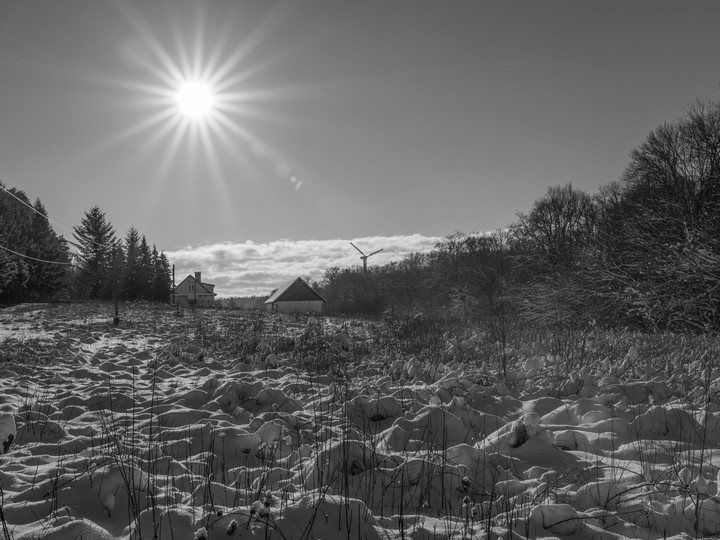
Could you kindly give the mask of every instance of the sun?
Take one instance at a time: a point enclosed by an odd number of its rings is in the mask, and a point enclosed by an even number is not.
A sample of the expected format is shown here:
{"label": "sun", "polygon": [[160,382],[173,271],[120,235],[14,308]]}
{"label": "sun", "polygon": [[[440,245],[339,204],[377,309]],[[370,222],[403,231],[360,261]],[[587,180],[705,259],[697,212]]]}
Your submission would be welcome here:
{"label": "sun", "polygon": [[[286,51],[266,58],[259,48],[266,38],[295,12],[294,4],[281,2],[267,9],[256,22],[246,16],[244,3],[237,1],[229,11],[205,9],[206,3],[189,3],[197,8],[173,10],[163,22],[148,19],[129,2],[117,2],[117,7],[135,34],[120,46],[119,54],[127,69],[114,76],[101,78],[119,92],[118,99],[128,112],[126,126],[86,150],[88,156],[137,140],[136,164],[149,164],[155,181],[148,182],[146,196],[148,211],[182,180],[184,187],[195,187],[198,178],[212,182],[214,195],[223,203],[227,215],[236,215],[230,192],[238,178],[238,167],[247,172],[240,177],[259,181],[275,176],[286,182],[285,186],[297,190],[306,183],[299,178],[300,164],[260,135],[267,126],[285,125],[292,120],[284,115],[284,104],[300,98],[315,97],[325,90],[325,83],[266,85],[266,74],[273,80],[272,70],[286,61]],[[249,21],[243,32],[238,31],[239,21]]]}
{"label": "sun", "polygon": [[216,98],[212,89],[208,84],[195,80],[181,82],[175,95],[175,100],[178,107],[183,116],[190,119],[204,119],[211,115],[214,109]]}

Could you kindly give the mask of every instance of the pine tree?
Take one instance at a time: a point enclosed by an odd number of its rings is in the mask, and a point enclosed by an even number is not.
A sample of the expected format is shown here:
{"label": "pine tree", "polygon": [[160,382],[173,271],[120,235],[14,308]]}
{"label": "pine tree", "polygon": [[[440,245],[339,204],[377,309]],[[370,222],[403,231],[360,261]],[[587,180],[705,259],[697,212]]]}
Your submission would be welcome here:
{"label": "pine tree", "polygon": [[127,300],[133,301],[139,299],[143,288],[141,264],[140,241],[140,236],[137,230],[132,226],[128,231],[125,240],[125,261],[122,284],[122,288],[123,292],[122,297]]}
{"label": "pine tree", "polygon": [[114,300],[122,298],[123,272],[126,264],[125,253],[121,242],[116,242],[113,247],[111,262],[111,271],[108,275],[106,285],[106,290],[109,291],[109,297]]}
{"label": "pine tree", "polygon": [[89,211],[85,215],[79,226],[74,227],[75,246],[79,252],[81,270],[79,274],[81,296],[93,299],[107,299],[111,298],[113,248],[117,242],[115,230],[99,207],[95,206]]}
{"label": "pine tree", "polygon": [[69,266],[65,263],[69,263],[69,251],[67,243],[63,237],[56,234],[50,226],[45,207],[38,197],[33,208],[37,211],[32,214],[32,222],[31,239],[26,251],[26,255],[39,259],[57,262],[57,264],[28,260],[30,272],[27,287],[30,296],[39,299],[47,299],[56,296],[67,287],[66,277]]}
{"label": "pine tree", "polygon": [[[17,257],[5,249],[0,249],[0,295],[8,288],[15,278],[18,272],[17,263]],[[0,245],[10,250],[9,243],[9,236],[7,230],[7,226],[4,218],[5,212],[0,212]],[[4,211],[2,198],[0,196],[0,206]]]}
{"label": "pine tree", "polygon": [[[17,257],[4,250],[0,249],[0,295],[9,288],[15,279],[18,273]],[[6,246],[7,241],[7,237],[2,229],[2,224],[0,221],[0,245]]]}
{"label": "pine tree", "polygon": [[149,301],[153,299],[154,273],[154,268],[151,249],[150,249],[145,235],[142,235],[139,246],[140,290],[140,298]]}
{"label": "pine tree", "polygon": [[27,259],[12,253],[11,250],[24,255],[31,236],[31,211],[24,205],[30,205],[29,200],[23,191],[10,188],[8,193],[0,190],[0,244],[6,249],[1,249],[0,260],[0,302],[16,302],[23,301],[26,293],[26,285],[30,275],[30,270]]}
{"label": "pine tree", "polygon": [[158,271],[159,261],[159,254],[155,245],[153,245],[151,253],[151,260],[153,276],[152,279],[152,294],[151,301],[158,301],[156,290],[156,283]]}
{"label": "pine tree", "polygon": [[167,258],[164,253],[158,255],[156,247],[153,245],[152,256],[154,270],[153,283],[153,301],[166,303],[170,301],[172,290],[171,269]]}

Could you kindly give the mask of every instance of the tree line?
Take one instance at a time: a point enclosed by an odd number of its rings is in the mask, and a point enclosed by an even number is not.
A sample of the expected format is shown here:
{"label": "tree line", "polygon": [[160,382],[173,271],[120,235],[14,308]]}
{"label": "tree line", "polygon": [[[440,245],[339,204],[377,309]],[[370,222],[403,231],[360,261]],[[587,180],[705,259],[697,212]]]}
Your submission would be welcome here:
{"label": "tree line", "polygon": [[172,281],[170,264],[165,254],[161,252],[132,226],[123,239],[119,238],[114,228],[100,208],[96,206],[86,212],[79,225],[73,228],[73,239],[69,241],[54,231],[43,204],[39,198],[32,205],[23,191],[6,187],[0,182],[0,275],[0,303],[16,303],[29,301],[84,300],[141,300],[169,302],[172,290]]}
{"label": "tree line", "polygon": [[[590,195],[569,184],[553,187],[506,228],[486,233],[455,233],[442,240],[432,252],[412,254],[401,261],[379,266],[329,269],[315,286],[327,301],[327,313],[378,315],[391,308],[421,312],[460,324],[481,323],[502,343],[517,328],[547,328],[557,336],[579,334],[596,325],[629,327],[655,331],[703,332],[720,329],[720,103],[694,103],[679,120],[659,126],[630,155],[630,160],[620,178]],[[168,259],[132,227],[122,241],[98,206],[87,212],[69,242],[52,230],[40,199],[32,206],[23,192],[0,189],[0,301],[4,303],[64,296],[82,299],[139,299],[168,301],[172,286]]]}
{"label": "tree line", "polygon": [[514,326],[546,327],[557,332],[581,332],[595,325],[629,327],[657,331],[703,331],[720,329],[720,103],[694,103],[680,120],[657,127],[630,155],[630,160],[619,180],[601,187],[597,194],[588,194],[568,184],[551,188],[509,227],[487,233],[456,233],[445,238],[429,253],[408,255],[403,261],[368,268],[329,269],[316,287],[328,301],[327,312],[379,314],[391,307],[416,311],[465,323],[483,323],[501,341]]}

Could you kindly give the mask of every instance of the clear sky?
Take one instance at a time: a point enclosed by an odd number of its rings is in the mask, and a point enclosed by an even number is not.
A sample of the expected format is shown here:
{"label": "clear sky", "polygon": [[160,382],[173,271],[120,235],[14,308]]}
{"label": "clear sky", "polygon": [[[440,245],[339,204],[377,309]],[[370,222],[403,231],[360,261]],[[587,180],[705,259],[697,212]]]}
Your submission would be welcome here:
{"label": "clear sky", "polygon": [[[252,282],[250,268],[232,273],[217,253],[247,256],[247,246],[283,246],[286,252],[324,268],[322,242],[342,241],[349,265],[360,263],[348,240],[366,241],[367,251],[391,245],[425,249],[453,231],[481,231],[507,226],[551,186],[569,182],[591,193],[620,175],[630,154],[656,126],[682,116],[693,99],[716,100],[720,81],[720,1],[668,1],[294,0],[210,0],[203,2],[179,0],[1,0],[0,5],[0,181],[25,191],[30,198],[41,197],[52,219],[72,229],[92,206],[99,205],[122,236],[131,225],[180,262],[180,273],[202,270],[207,280],[224,283],[225,291],[256,293],[301,269],[292,267]],[[184,80],[205,85],[212,99],[207,116],[184,115],[175,98]],[[389,247],[370,262],[380,264],[405,253]]]}

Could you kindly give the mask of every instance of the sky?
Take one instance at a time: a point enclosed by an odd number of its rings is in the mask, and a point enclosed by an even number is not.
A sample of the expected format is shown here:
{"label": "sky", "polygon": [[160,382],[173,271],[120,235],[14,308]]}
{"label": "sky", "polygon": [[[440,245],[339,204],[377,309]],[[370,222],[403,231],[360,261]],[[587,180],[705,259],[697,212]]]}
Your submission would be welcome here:
{"label": "sky", "polygon": [[[0,5],[0,181],[42,200],[59,233],[68,238],[92,206],[99,206],[122,237],[132,225],[169,257],[180,277],[199,269],[221,296],[264,294],[296,275],[319,279],[326,268],[361,264],[351,241],[366,253],[383,248],[368,264],[384,264],[415,251],[428,251],[449,233],[493,230],[511,224],[553,185],[571,184],[590,193],[620,177],[632,151],[659,125],[682,117],[694,100],[717,100],[720,4],[714,1],[458,0],[204,0],[1,0]],[[209,101],[202,114],[188,110],[176,99],[188,83],[202,88]]]}

